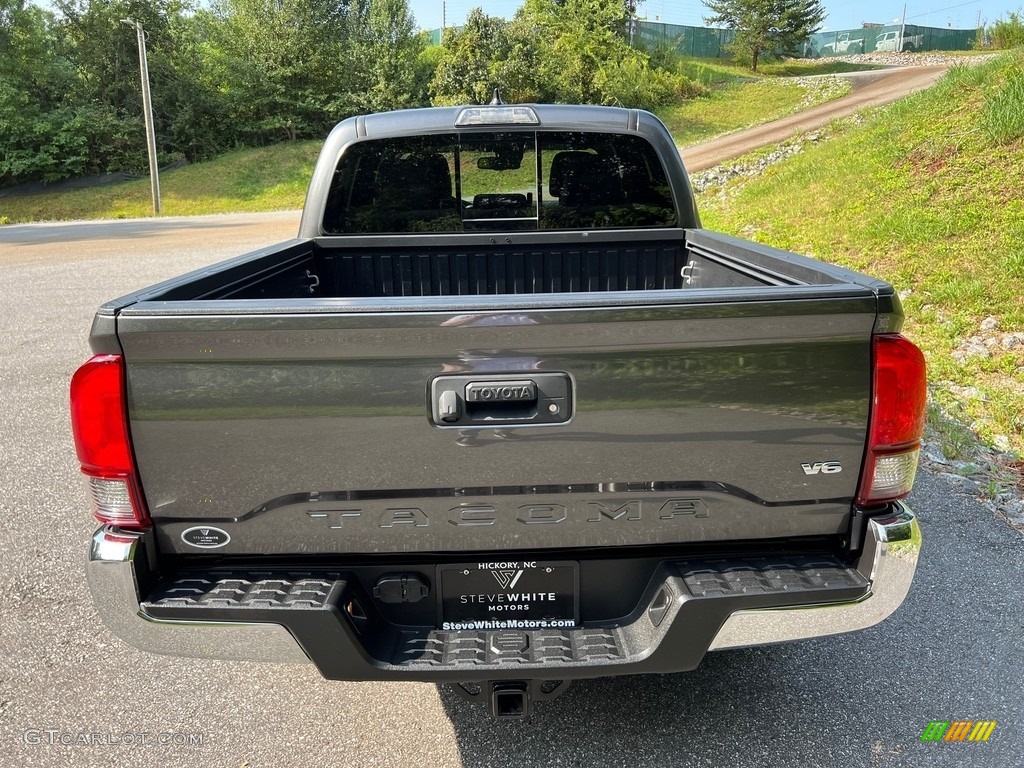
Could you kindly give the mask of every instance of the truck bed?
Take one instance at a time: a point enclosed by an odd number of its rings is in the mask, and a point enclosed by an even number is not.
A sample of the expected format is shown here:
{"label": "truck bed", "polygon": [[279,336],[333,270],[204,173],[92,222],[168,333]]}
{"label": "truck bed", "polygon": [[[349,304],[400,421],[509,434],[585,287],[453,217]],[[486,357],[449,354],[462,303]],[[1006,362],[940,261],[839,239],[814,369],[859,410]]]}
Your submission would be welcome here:
{"label": "truck bed", "polygon": [[432,238],[441,243],[424,245],[422,240],[402,242],[403,238],[320,238],[290,243],[286,248],[263,251],[185,276],[150,292],[145,300],[180,301],[247,300],[262,299],[517,295],[633,291],[842,284],[853,275],[842,270],[703,230],[593,232],[584,238],[578,233],[519,233],[507,243],[490,236]]}

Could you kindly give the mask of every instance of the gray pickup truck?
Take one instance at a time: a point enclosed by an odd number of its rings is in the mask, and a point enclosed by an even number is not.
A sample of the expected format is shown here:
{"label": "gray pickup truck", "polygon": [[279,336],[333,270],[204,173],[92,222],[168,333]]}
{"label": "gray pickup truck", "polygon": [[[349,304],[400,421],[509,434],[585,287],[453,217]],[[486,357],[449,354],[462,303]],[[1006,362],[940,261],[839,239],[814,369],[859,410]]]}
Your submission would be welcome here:
{"label": "gray pickup truck", "polygon": [[86,573],[99,614],[114,633],[143,650],[211,659],[313,663],[327,679],[446,681],[499,717],[521,717],[580,677],[693,670],[707,652],[856,630],[880,622],[902,603],[915,569],[921,533],[904,499],[913,484],[923,426],[926,375],[922,355],[903,335],[901,307],[891,285],[835,266],[701,229],[686,172],[668,129],[648,112],[614,108],[541,105],[499,105],[407,111],[347,118],[328,137],[313,174],[298,237],[109,301],[96,314],[90,339],[94,355],[72,378],[70,407],[77,449],[99,528],[91,542]]}

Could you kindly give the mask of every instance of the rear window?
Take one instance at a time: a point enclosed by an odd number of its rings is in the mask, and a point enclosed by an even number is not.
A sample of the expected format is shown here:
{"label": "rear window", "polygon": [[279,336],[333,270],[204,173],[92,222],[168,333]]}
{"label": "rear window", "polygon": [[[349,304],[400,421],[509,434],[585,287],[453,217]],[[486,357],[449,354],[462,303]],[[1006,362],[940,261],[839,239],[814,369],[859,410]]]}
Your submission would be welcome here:
{"label": "rear window", "polygon": [[333,234],[364,234],[654,227],[676,225],[676,213],[668,181],[657,154],[647,141],[639,136],[574,132],[476,132],[365,141],[348,147],[336,169],[325,212],[324,231]]}

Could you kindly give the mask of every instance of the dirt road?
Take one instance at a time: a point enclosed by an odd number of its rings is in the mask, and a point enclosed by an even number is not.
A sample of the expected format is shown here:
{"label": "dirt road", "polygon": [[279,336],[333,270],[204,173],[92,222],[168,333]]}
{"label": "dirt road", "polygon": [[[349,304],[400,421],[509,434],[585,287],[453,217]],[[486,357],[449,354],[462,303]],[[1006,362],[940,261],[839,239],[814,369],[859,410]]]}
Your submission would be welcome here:
{"label": "dirt road", "polygon": [[946,71],[947,66],[932,66],[897,68],[850,74],[854,88],[847,96],[796,114],[682,150],[685,165],[691,173],[709,168],[764,146],[777,143],[793,136],[825,126],[832,120],[847,116],[864,107],[885,105],[931,85]]}

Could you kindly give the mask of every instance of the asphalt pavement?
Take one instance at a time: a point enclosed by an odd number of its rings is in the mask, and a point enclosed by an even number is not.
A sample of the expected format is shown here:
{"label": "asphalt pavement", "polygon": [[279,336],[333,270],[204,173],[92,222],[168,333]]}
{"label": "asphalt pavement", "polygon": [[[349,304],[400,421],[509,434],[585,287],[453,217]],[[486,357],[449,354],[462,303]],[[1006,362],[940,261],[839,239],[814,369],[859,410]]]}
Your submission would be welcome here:
{"label": "asphalt pavement", "polygon": [[[87,333],[95,307],[113,297],[270,241],[268,231],[285,238],[294,232],[294,214],[244,217],[203,217],[198,227],[139,221],[0,227],[0,312],[3,344],[0,375],[0,766],[440,766],[780,766],[979,766],[1009,768],[1024,765],[1024,618],[1023,537],[995,514],[937,476],[922,472],[910,502],[920,516],[925,542],[917,577],[905,605],[885,623],[859,633],[786,645],[710,654],[695,673],[579,682],[556,701],[540,704],[527,722],[492,722],[476,707],[431,684],[329,683],[309,666],[222,663],[140,654],[101,626],[84,582],[85,545],[94,529],[75,462],[67,415],[67,384],[74,369],[88,356]],[[999,724],[985,743],[922,743],[920,734],[933,720],[995,720]]]}

